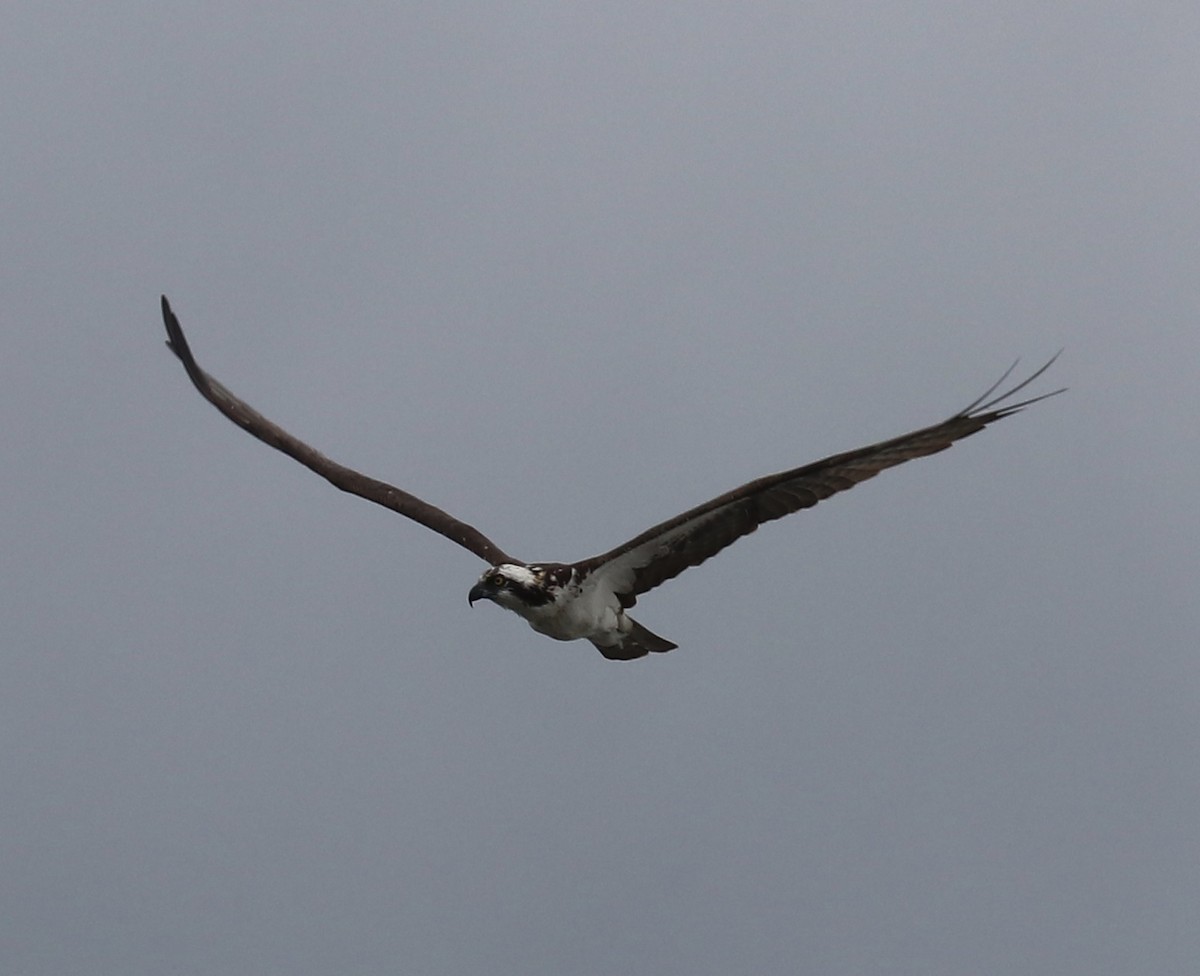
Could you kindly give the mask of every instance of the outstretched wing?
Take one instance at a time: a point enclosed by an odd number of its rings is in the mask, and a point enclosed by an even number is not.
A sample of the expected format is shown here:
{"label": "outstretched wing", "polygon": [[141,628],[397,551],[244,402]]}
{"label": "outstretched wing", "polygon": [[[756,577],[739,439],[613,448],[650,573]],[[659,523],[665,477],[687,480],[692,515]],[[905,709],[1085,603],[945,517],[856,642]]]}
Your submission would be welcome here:
{"label": "outstretched wing", "polygon": [[763,524],[817,504],[824,499],[851,488],[890,467],[936,453],[1035,402],[1065,391],[1059,390],[1014,403],[1006,403],[1044,373],[1056,359],[1057,355],[1026,379],[1000,395],[992,396],[1011,374],[1016,363],[981,397],[943,422],[889,440],[780,473],[757,479],[658,525],[613,550],[578,564],[582,574],[598,574],[627,607],[634,605],[637,596],[699,564]]}
{"label": "outstretched wing", "polygon": [[379,504],[413,520],[457,543],[492,565],[508,562],[516,562],[476,529],[405,491],[334,462],[267,419],[202,370],[193,356],[178,320],[164,295],[161,304],[170,349],[179,357],[195,388],[226,417],[258,439],[290,456],[326,479],[338,488]]}

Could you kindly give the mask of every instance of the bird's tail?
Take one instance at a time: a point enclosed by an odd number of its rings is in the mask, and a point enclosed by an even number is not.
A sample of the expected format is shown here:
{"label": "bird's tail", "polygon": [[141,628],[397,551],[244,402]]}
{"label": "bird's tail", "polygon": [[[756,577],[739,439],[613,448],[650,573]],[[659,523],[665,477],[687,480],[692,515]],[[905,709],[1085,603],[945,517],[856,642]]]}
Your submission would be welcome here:
{"label": "bird's tail", "polygon": [[593,641],[593,643],[604,657],[613,660],[633,660],[644,656],[651,652],[662,653],[675,649],[678,645],[656,635],[630,618],[627,618],[632,628],[624,635],[620,644],[605,646]]}

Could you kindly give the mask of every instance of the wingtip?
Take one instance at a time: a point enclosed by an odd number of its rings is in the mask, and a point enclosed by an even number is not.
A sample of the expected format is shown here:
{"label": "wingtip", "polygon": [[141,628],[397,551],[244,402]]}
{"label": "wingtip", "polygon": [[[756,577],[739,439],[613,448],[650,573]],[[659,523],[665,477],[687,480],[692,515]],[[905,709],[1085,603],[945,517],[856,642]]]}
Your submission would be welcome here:
{"label": "wingtip", "polygon": [[163,321],[168,337],[166,341],[167,346],[186,366],[189,353],[188,346],[178,319],[171,307],[166,294],[160,296],[160,305]]}
{"label": "wingtip", "polygon": [[990,388],[961,412],[961,416],[976,416],[991,410],[996,414],[996,418],[1008,416],[1032,404],[1066,392],[1067,388],[1063,387],[1016,403],[1006,404],[1004,403],[1045,374],[1063,353],[1066,347],[1062,347],[1040,367],[1022,381],[999,395],[992,396],[1012,374],[1020,362],[1019,357]]}

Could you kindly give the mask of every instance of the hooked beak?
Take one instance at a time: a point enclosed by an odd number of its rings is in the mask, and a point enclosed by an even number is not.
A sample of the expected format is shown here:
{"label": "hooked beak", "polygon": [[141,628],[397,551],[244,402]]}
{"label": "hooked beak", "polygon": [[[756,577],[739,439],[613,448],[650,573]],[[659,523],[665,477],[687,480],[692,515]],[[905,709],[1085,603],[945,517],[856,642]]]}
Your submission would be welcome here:
{"label": "hooked beak", "polygon": [[477,600],[484,599],[489,599],[495,595],[495,589],[484,581],[480,581],[473,586],[468,595],[468,599],[469,605],[473,605]]}

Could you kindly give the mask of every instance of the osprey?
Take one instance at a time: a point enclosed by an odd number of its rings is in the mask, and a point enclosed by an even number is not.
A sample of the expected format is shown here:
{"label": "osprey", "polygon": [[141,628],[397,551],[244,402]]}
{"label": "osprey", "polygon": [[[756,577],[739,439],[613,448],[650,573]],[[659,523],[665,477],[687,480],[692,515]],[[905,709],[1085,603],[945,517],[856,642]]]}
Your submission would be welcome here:
{"label": "osprey", "polygon": [[409,493],[334,462],[264,417],[198,367],[177,318],[163,295],[162,310],[170,349],[178,356],[195,388],[226,417],[260,440],[294,458],[342,490],[373,501],[423,525],[466,548],[490,565],[468,593],[469,604],[485,598],[517,613],[536,631],[558,640],[588,639],[608,660],[630,660],[678,646],[648,630],[627,615],[640,595],[709,558],[763,524],[808,507],[906,461],[934,454],[1037,401],[1062,393],[1061,389],[1017,402],[1009,402],[1050,367],[1057,355],[1023,381],[993,397],[1016,363],[978,399],[942,422],[885,441],[752,481],[653,527],[604,554],[573,563],[527,563],[508,555],[478,530]]}

